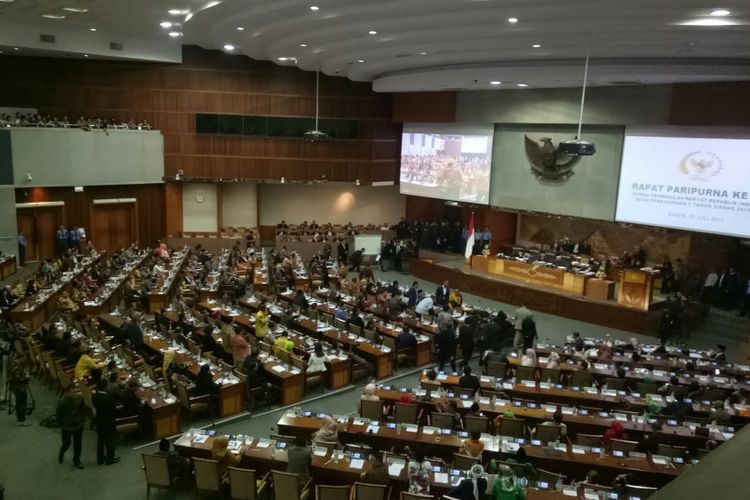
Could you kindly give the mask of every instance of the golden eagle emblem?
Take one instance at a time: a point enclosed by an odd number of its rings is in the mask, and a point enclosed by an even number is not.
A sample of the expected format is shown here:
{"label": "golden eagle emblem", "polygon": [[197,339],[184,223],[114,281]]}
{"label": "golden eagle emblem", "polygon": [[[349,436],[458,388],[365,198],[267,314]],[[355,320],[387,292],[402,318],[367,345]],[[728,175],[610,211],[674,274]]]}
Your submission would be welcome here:
{"label": "golden eagle emblem", "polygon": [[529,160],[532,173],[542,178],[550,180],[565,180],[574,174],[573,169],[578,163],[581,157],[564,153],[554,146],[551,138],[543,137],[539,140],[541,144],[525,135],[525,150],[528,161]]}

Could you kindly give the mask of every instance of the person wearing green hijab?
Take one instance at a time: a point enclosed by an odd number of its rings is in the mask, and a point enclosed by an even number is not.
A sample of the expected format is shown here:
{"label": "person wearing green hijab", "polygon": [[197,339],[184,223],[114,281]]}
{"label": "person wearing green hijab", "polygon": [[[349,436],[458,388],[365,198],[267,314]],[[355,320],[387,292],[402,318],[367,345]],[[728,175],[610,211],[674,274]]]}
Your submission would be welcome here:
{"label": "person wearing green hijab", "polygon": [[526,500],[525,490],[524,488],[514,474],[512,469],[502,464],[499,468],[499,474],[496,478],[493,486],[492,495],[492,500]]}

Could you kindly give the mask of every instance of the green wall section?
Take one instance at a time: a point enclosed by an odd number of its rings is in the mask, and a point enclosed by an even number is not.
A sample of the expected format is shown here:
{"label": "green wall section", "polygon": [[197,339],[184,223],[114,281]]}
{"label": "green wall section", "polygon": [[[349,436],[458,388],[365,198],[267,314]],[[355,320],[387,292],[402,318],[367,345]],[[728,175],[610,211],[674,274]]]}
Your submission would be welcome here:
{"label": "green wall section", "polygon": [[538,177],[532,171],[526,155],[524,134],[537,141],[543,137],[550,137],[555,147],[561,142],[575,137],[578,128],[572,125],[519,125],[496,124],[493,145],[493,157],[490,204],[495,207],[551,213],[604,220],[614,221],[617,191],[625,128],[613,126],[584,126],[582,133],[583,140],[595,143],[596,155],[583,157],[575,167],[573,175],[562,181],[552,181]]}
{"label": "green wall section", "polygon": [[12,160],[11,137],[10,130],[6,129],[4,130],[0,130],[0,184],[5,185],[13,185],[13,164]]}

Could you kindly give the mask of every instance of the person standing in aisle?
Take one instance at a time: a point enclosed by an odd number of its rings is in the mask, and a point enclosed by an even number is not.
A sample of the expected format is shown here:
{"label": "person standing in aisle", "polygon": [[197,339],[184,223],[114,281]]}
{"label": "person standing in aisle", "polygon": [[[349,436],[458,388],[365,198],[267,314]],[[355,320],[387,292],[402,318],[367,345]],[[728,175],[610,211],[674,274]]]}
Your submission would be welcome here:
{"label": "person standing in aisle", "polygon": [[119,458],[115,456],[116,426],[116,405],[114,400],[107,392],[107,380],[101,380],[97,386],[97,390],[93,395],[92,400],[95,411],[95,424],[97,436],[97,462],[100,466],[104,464],[109,465],[119,462]]}
{"label": "person standing in aisle", "polygon": [[25,257],[27,245],[27,241],[23,231],[19,231],[18,236],[18,252],[19,266],[23,267],[25,264]]}
{"label": "person standing in aisle", "polygon": [[69,248],[74,248],[80,253],[81,232],[78,227],[79,226],[74,225],[69,231]]}
{"label": "person standing in aisle", "polygon": [[79,469],[83,468],[81,461],[81,455],[83,428],[86,418],[86,408],[82,397],[77,391],[76,386],[72,384],[68,387],[66,392],[59,401],[57,407],[57,418],[61,431],[62,442],[58,456],[58,462],[62,463],[66,452],[69,448],[72,440],[74,453],[73,460],[74,466]]}

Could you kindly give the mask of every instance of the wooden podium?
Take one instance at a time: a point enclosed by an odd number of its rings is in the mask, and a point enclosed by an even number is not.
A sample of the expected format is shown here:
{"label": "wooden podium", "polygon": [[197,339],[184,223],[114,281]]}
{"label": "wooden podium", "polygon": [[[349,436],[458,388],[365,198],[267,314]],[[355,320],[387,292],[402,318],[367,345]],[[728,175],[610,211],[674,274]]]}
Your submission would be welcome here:
{"label": "wooden podium", "polygon": [[648,312],[653,294],[653,276],[647,272],[635,269],[631,270],[626,269],[621,272],[619,283],[618,303],[624,306]]}

